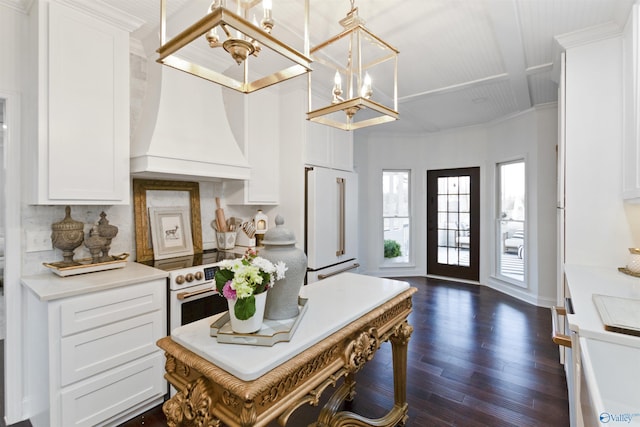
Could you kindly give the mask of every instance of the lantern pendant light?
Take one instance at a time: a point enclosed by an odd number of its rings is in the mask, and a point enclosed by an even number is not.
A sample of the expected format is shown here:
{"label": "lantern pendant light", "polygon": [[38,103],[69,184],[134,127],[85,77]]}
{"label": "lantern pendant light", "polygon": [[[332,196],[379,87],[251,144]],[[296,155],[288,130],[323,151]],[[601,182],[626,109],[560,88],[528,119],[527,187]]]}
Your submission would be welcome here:
{"label": "lantern pendant light", "polygon": [[[214,0],[207,10],[195,10],[200,7],[200,2],[187,2],[187,6],[178,11],[167,7],[168,0],[161,0],[161,17],[159,54],[157,62],[183,71],[243,93],[249,93],[309,72],[311,68],[311,61],[306,53],[300,51],[309,50],[305,40],[304,48],[297,49],[277,38],[275,32],[278,27],[274,18],[273,0]],[[308,0],[305,0],[304,16],[300,16],[300,27],[304,23],[306,32],[308,8]],[[262,16],[259,24],[256,16]],[[169,40],[167,34],[172,35]]]}
{"label": "lantern pendant light", "polygon": [[314,71],[308,74],[308,120],[348,131],[397,120],[397,69],[398,51],[366,28],[362,19],[358,14],[358,9],[351,0],[351,9],[343,19],[339,21],[343,29],[339,34],[310,49],[310,55],[314,63]]}

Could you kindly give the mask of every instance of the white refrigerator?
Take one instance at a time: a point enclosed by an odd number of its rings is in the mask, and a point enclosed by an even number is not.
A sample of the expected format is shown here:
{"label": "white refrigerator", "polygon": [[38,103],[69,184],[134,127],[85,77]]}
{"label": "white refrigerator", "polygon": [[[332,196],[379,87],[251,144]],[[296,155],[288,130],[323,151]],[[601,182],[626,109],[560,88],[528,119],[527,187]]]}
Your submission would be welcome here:
{"label": "white refrigerator", "polygon": [[305,249],[308,259],[307,284],[347,271],[356,271],[359,266],[357,260],[358,240],[358,175],[354,172],[318,167],[308,167],[306,170]]}

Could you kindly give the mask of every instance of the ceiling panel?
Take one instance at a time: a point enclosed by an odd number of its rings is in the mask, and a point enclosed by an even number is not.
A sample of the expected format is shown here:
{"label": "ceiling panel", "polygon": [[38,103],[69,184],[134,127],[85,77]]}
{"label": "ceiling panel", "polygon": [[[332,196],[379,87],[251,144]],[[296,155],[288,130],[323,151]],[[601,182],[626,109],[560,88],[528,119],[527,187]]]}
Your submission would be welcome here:
{"label": "ceiling panel", "polygon": [[534,106],[537,105],[555,102],[557,101],[557,91],[558,87],[556,83],[552,81],[552,70],[528,76],[528,84]]}
{"label": "ceiling panel", "polygon": [[569,33],[589,27],[614,21],[622,29],[634,0],[517,0],[517,4],[522,30],[527,67],[532,67],[552,62],[552,45],[554,36]]}
{"label": "ceiling panel", "polygon": [[[551,65],[553,58],[554,37],[612,21],[623,28],[635,0],[355,0],[355,4],[369,29],[399,50],[399,80],[398,85],[400,118],[398,122],[369,128],[396,131],[435,131],[482,123],[519,112],[536,105],[556,101],[557,86],[552,80]],[[310,0],[311,9],[310,24],[312,46],[333,36],[341,30],[339,22],[351,8],[351,0]],[[156,37],[160,10],[158,0],[90,0],[96,4],[105,3],[148,22],[132,37],[141,38],[151,34]],[[289,17],[301,16],[304,0],[273,0],[274,18],[279,31],[289,39],[301,40],[303,23]],[[210,0],[167,0],[171,12],[183,5],[196,3],[206,13]],[[81,2],[88,0],[66,0]]]}

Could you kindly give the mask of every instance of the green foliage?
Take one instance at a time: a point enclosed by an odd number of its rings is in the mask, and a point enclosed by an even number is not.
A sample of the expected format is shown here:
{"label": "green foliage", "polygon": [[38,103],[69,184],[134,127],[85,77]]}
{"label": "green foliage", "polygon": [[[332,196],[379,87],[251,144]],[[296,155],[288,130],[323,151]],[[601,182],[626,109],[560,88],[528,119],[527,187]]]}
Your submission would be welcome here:
{"label": "green foliage", "polygon": [[397,257],[402,255],[401,253],[400,244],[394,240],[385,240],[384,243],[384,257],[387,258],[392,258]]}
{"label": "green foliage", "polygon": [[223,287],[228,281],[233,279],[234,275],[233,271],[225,269],[219,269],[215,272],[214,279],[215,277],[216,288],[219,294],[223,296]]}
{"label": "green foliage", "polygon": [[235,316],[240,320],[246,320],[250,318],[255,314],[256,310],[255,297],[252,295],[248,297],[236,299],[234,310]]}

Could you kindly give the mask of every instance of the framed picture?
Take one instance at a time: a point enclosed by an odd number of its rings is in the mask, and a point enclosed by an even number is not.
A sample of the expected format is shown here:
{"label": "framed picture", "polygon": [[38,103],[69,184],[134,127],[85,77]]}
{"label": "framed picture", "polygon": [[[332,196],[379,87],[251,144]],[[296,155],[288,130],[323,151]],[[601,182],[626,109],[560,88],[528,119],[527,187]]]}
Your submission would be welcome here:
{"label": "framed picture", "polygon": [[158,260],[189,255],[194,253],[188,209],[184,208],[168,207],[149,207],[149,214],[152,236],[152,243],[155,259]]}
{"label": "framed picture", "polygon": [[149,222],[148,208],[150,207],[147,199],[148,193],[166,192],[173,193],[178,192],[187,194],[189,199],[190,220],[192,229],[192,240],[194,253],[202,253],[202,230],[200,210],[199,184],[195,182],[173,181],[138,179],[133,179],[134,203],[135,230],[136,250],[136,261],[140,262],[149,261],[154,259],[154,252],[151,237],[151,228]]}

